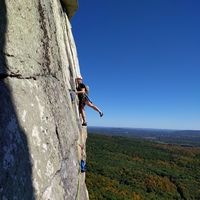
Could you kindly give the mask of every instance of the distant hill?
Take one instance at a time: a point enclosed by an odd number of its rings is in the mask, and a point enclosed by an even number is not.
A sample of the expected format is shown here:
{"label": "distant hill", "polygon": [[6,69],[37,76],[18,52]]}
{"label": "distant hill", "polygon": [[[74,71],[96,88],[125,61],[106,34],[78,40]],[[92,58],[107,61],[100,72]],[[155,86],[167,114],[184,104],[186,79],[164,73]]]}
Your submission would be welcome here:
{"label": "distant hill", "polygon": [[87,142],[87,164],[86,181],[90,197],[91,200],[174,200],[193,200],[191,199],[200,200],[200,148],[196,147],[184,147],[179,145],[165,144],[161,144],[151,141],[141,139],[121,137],[122,136],[109,136],[94,134],[89,134]]}
{"label": "distant hill", "polygon": [[89,127],[89,132],[92,133],[96,133],[105,135],[122,136],[128,137],[141,138],[162,143],[179,144],[180,144],[184,146],[200,146],[200,130],[180,130],[160,129],[152,129],[132,128],[122,128],[102,127]]}

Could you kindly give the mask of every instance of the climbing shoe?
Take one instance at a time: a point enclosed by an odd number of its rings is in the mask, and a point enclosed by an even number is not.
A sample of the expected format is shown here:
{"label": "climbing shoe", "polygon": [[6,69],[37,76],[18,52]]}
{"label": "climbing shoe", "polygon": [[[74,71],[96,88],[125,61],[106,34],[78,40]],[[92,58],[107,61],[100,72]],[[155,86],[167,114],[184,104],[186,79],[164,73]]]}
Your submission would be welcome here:
{"label": "climbing shoe", "polygon": [[87,123],[86,122],[81,125],[83,126],[87,126]]}
{"label": "climbing shoe", "polygon": [[103,112],[98,113],[100,114],[100,118],[101,117],[104,115]]}
{"label": "climbing shoe", "polygon": [[81,160],[80,167],[81,167],[81,171],[83,174],[86,170],[86,166],[84,160]]}

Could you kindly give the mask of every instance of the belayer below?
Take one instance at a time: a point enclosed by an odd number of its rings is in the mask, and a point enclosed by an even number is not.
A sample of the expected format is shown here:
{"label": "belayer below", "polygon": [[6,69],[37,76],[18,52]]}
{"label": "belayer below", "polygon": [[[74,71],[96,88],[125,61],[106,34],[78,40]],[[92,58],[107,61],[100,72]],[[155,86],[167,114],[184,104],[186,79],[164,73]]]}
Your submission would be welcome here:
{"label": "belayer below", "polygon": [[81,116],[83,121],[82,122],[82,126],[87,126],[85,111],[84,112],[85,105],[87,105],[92,108],[100,114],[100,118],[101,117],[103,116],[103,112],[101,111],[94,105],[93,104],[90,100],[87,94],[88,92],[88,87],[83,83],[82,78],[80,75],[79,77],[77,77],[75,81],[76,83],[77,89],[76,87],[77,91],[76,94],[78,95],[79,101],[79,112]]}

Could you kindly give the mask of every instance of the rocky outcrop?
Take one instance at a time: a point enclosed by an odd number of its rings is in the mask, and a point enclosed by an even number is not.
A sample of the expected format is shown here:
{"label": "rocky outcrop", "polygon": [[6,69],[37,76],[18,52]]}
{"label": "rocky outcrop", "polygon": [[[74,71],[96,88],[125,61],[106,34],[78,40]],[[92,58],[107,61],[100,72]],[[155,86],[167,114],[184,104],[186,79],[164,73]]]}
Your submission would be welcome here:
{"label": "rocky outcrop", "polygon": [[81,128],[77,107],[77,101],[71,98],[69,90],[74,89],[74,79],[80,73],[76,50],[68,18],[64,12],[60,0],[1,0],[0,3],[0,117],[0,186],[0,199],[5,200],[32,200],[30,199],[59,200],[88,199],[88,195],[85,183],[85,175],[80,173],[80,168],[79,164],[81,156],[79,144],[85,145],[87,134],[87,130]]}

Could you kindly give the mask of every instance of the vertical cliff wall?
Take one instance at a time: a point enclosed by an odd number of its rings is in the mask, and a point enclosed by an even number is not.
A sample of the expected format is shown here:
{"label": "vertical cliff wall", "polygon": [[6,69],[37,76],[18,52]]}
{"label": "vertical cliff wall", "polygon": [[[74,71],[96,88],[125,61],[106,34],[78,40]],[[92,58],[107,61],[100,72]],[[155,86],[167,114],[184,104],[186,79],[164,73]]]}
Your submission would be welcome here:
{"label": "vertical cliff wall", "polygon": [[76,76],[80,74],[78,61],[70,24],[68,18],[64,12],[59,0],[1,0],[0,5],[0,121],[0,199],[5,200],[28,200],[35,199],[54,200],[88,199],[87,190],[85,184],[85,175],[80,173],[79,165],[80,157],[80,149],[79,144],[84,144],[87,136],[87,129],[82,129],[77,109],[77,102],[71,100],[69,89],[75,89],[74,80]]}

